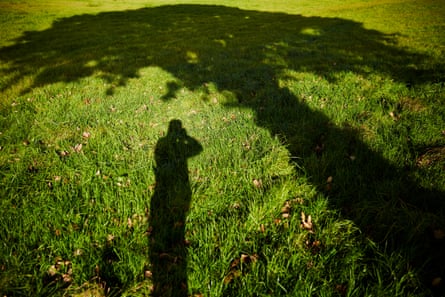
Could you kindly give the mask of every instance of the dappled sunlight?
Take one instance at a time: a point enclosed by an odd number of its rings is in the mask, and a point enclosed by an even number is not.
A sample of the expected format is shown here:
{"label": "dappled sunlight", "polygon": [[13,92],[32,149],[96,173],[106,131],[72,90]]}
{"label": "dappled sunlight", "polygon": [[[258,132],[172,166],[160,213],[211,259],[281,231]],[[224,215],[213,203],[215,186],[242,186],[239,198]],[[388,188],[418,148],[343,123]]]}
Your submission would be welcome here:
{"label": "dappled sunlight", "polygon": [[[417,82],[435,79],[427,69],[412,69],[410,65],[419,64],[428,57],[398,48],[393,37],[373,30],[364,29],[360,23],[336,18],[308,17],[294,15],[243,10],[221,6],[187,5],[177,5],[117,12],[106,12],[95,15],[82,15],[65,18],[55,21],[50,29],[34,32],[27,32],[16,40],[16,45],[0,48],[0,60],[10,65],[1,72],[6,79],[1,82],[0,88],[4,90],[12,88],[19,83],[19,78],[26,76],[34,77],[34,84],[21,90],[22,94],[33,88],[57,82],[70,82],[100,72],[107,82],[124,87],[128,78],[136,77],[139,69],[150,66],[159,66],[172,73],[191,88],[196,88],[205,81],[215,81],[220,90],[238,88],[237,76],[242,76],[241,71],[263,64],[273,75],[279,75],[281,66],[322,75],[334,81],[336,72],[345,70],[366,75],[372,65],[372,72],[387,76],[397,81],[410,81],[414,75]],[[265,65],[263,55],[269,60]],[[17,76],[8,76],[13,71]],[[230,75],[223,74],[230,71]]]}
{"label": "dappled sunlight", "polygon": [[[0,48],[0,91],[13,96],[24,96],[45,88],[60,84],[74,84],[91,78],[102,82],[100,90],[105,100],[134,89],[142,89],[140,99],[152,104],[154,96],[164,106],[187,106],[190,93],[201,102],[222,106],[226,110],[249,111],[253,122],[280,145],[280,155],[287,165],[278,164],[272,159],[261,160],[271,178],[270,189],[286,196],[286,189],[275,187],[273,178],[293,174],[304,176],[299,182],[305,184],[310,195],[328,197],[320,200],[355,224],[365,236],[385,245],[385,253],[400,253],[404,246],[419,245],[418,255],[429,255],[432,249],[425,225],[416,226],[416,219],[425,216],[435,220],[444,206],[443,188],[423,186],[415,181],[406,163],[396,164],[370,144],[366,125],[360,123],[377,116],[368,110],[364,96],[371,94],[385,114],[389,99],[378,93],[379,88],[409,90],[413,87],[444,82],[443,64],[433,64],[436,58],[398,46],[396,36],[365,28],[362,23],[340,18],[297,15],[246,10],[223,6],[197,5],[169,5],[160,7],[79,15],[58,19],[47,30],[26,32],[11,45]],[[172,121],[167,135],[159,139],[154,152],[156,181],[150,207],[151,212],[150,223],[156,230],[150,243],[154,279],[161,287],[159,295],[169,286],[163,267],[177,267],[178,279],[174,289],[183,295],[187,288],[186,249],[184,245],[186,217],[189,211],[192,191],[188,175],[187,158],[197,155],[203,150],[199,142],[187,135],[180,121]],[[425,265],[416,254],[407,256],[407,261],[430,277],[443,271],[437,264],[444,260],[443,255],[431,254],[434,260]],[[231,287],[235,272],[244,260],[250,263],[258,261],[257,254],[242,254],[231,263],[226,288],[236,291],[235,284]],[[310,235],[316,232],[316,217],[301,211],[298,218],[300,227]],[[291,208],[302,204],[300,199],[286,201],[281,214],[283,220],[289,217]],[[358,118],[356,127],[345,119],[336,119],[340,109],[351,109],[351,117]],[[242,145],[243,153],[251,153],[252,143],[263,139],[258,134],[256,139],[247,139]],[[320,241],[309,239],[300,248],[318,251]],[[260,177],[248,181],[256,191],[266,190]],[[411,220],[391,215],[407,205]],[[168,198],[179,210],[175,222],[169,214]],[[222,123],[237,125],[236,115],[223,116]],[[253,220],[263,212],[260,204],[252,208],[253,213],[248,219]],[[177,252],[180,259],[161,259],[162,253]],[[437,158],[438,151],[419,159],[421,164]],[[393,110],[385,119],[390,124],[397,122],[398,116]],[[213,127],[203,119],[195,125],[205,125],[209,131]],[[163,120],[177,111],[166,108]],[[110,114],[114,114],[119,108],[110,105]],[[272,227],[282,228],[281,219]],[[140,107],[144,111],[150,108],[145,104]],[[189,114],[198,113],[190,107]],[[409,154],[416,155],[415,146]],[[189,151],[181,151],[189,144]],[[218,193],[224,194],[225,189],[219,189]],[[176,228],[177,235],[169,231]]]}

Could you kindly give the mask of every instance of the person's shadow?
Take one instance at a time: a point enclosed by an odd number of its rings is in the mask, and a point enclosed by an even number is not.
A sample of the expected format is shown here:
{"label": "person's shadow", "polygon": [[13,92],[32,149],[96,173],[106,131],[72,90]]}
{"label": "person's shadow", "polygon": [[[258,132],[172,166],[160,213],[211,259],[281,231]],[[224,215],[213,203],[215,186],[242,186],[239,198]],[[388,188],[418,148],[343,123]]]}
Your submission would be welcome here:
{"label": "person's shadow", "polygon": [[149,223],[150,227],[149,248],[153,285],[153,296],[187,296],[188,291],[187,284],[186,262],[187,250],[185,238],[185,226],[186,216],[189,210],[192,192],[190,186],[188,172],[187,159],[200,153],[202,148],[198,141],[188,135],[179,119],[170,121],[167,135],[158,140],[155,150],[155,159],[156,163],[155,172],[156,182],[154,195],[151,200]]}

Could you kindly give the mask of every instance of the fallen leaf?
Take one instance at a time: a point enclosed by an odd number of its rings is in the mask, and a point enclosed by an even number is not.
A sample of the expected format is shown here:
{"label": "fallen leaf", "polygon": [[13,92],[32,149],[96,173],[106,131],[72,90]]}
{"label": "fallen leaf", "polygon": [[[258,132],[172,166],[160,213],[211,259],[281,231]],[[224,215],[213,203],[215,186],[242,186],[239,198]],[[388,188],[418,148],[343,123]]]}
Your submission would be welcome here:
{"label": "fallen leaf", "polygon": [[320,251],[321,247],[321,242],[318,240],[311,240],[307,239],[305,243],[307,248],[315,255],[316,254]]}
{"label": "fallen leaf", "polygon": [[60,155],[58,156],[65,157],[69,155],[69,152],[65,150],[62,151],[61,150],[58,154]]}
{"label": "fallen leaf", "polygon": [[441,285],[442,281],[442,278],[441,277],[437,277],[432,280],[432,285],[433,287],[437,287],[437,286]]}
{"label": "fallen leaf", "polygon": [[260,224],[259,230],[261,233],[265,233],[265,228],[264,224]]}
{"label": "fallen leaf", "polygon": [[250,258],[249,255],[245,254],[241,254],[241,255],[240,259],[242,263],[246,263],[250,262]]}
{"label": "fallen leaf", "polygon": [[91,133],[86,131],[85,132],[84,131],[82,135],[84,139],[85,137],[87,139],[91,137]]}
{"label": "fallen leaf", "polygon": [[313,226],[312,222],[311,215],[306,216],[304,212],[301,212],[301,227],[306,230],[310,232],[313,232]]}
{"label": "fallen leaf", "polygon": [[260,257],[256,254],[251,255],[245,254],[241,254],[240,259],[242,263],[255,263],[259,258]]}
{"label": "fallen leaf", "polygon": [[229,272],[229,273],[224,279],[224,284],[226,284],[226,285],[230,283],[236,278],[240,277],[242,273],[240,272],[242,271],[237,270],[235,271],[233,271]]}
{"label": "fallen leaf", "polygon": [[284,205],[281,209],[281,212],[282,214],[289,213],[291,209],[291,206],[289,201],[286,201]]}
{"label": "fallen leaf", "polygon": [[236,202],[232,204],[232,208],[237,209],[239,209],[241,206],[239,202]]}
{"label": "fallen leaf", "polygon": [[235,259],[231,262],[230,267],[232,269],[236,268],[238,266],[240,262],[240,258],[237,258]]}
{"label": "fallen leaf", "polygon": [[136,113],[139,113],[147,110],[148,108],[149,107],[145,104],[144,104],[136,110]]}
{"label": "fallen leaf", "polygon": [[81,249],[76,249],[73,254],[75,255],[73,256],[81,256],[83,254],[83,250]]}
{"label": "fallen leaf", "polygon": [[49,269],[48,270],[48,275],[49,273],[52,277],[53,276],[57,273],[57,269],[56,269],[55,265],[51,265]]}
{"label": "fallen leaf", "polygon": [[390,117],[394,120],[398,120],[399,116],[394,112],[392,111],[390,112],[389,113]]}
{"label": "fallen leaf", "polygon": [[333,184],[329,183],[327,184],[326,185],[326,191],[330,192],[332,189],[332,185]]}
{"label": "fallen leaf", "polygon": [[262,186],[262,180],[260,179],[253,179],[253,185],[257,188],[261,188]]}
{"label": "fallen leaf", "polygon": [[258,254],[254,254],[250,256],[252,262],[256,262],[259,258],[259,255]]}
{"label": "fallen leaf", "polygon": [[339,294],[340,292],[340,295],[345,296],[347,292],[347,286],[344,284],[337,284],[336,286],[336,290]]}
{"label": "fallen leaf", "polygon": [[153,275],[151,271],[147,270],[144,272],[144,277],[147,278],[152,278],[152,274]]}
{"label": "fallen leaf", "polygon": [[437,229],[433,231],[434,237],[436,239],[441,240],[439,239],[443,239],[445,238],[445,234],[444,230],[440,229]]}
{"label": "fallen leaf", "polygon": [[80,143],[78,144],[77,144],[73,147],[73,151],[77,153],[80,153],[82,149],[83,145]]}
{"label": "fallen leaf", "polygon": [[300,205],[304,204],[304,199],[302,198],[294,198],[292,201],[295,203],[300,204]]}
{"label": "fallen leaf", "polygon": [[65,283],[69,283],[72,282],[72,278],[70,274],[63,274],[62,276],[63,280]]}

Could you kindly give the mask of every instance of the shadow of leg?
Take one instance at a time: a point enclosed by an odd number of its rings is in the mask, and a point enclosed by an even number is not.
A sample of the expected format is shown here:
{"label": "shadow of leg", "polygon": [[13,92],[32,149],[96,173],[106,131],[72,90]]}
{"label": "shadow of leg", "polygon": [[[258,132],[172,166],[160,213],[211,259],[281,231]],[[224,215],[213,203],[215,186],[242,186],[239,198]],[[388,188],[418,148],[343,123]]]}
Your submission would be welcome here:
{"label": "shadow of leg", "polygon": [[151,200],[149,225],[152,231],[149,238],[150,254],[150,259],[152,266],[154,291],[154,296],[187,296],[188,291],[187,282],[186,263],[187,252],[185,242],[185,220],[190,206],[191,192],[188,174],[187,159],[199,153],[202,149],[201,145],[194,139],[188,136],[179,120],[171,120],[167,135],[159,140],[155,149],[156,169],[155,167],[156,181],[155,192]]}

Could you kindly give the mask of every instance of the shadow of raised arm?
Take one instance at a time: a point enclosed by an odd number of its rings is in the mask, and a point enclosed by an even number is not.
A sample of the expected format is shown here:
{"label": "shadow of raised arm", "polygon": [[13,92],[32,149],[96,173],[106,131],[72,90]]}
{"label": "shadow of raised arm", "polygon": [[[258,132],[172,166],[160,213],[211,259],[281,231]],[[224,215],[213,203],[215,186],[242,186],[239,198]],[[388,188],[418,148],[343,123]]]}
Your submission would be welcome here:
{"label": "shadow of raised arm", "polygon": [[187,254],[185,242],[185,227],[186,217],[190,207],[192,193],[189,181],[187,159],[198,154],[202,151],[202,147],[197,140],[189,136],[179,120],[172,120],[169,125],[167,135],[159,140],[155,149],[156,166],[155,170],[156,180],[155,192],[150,202],[150,217],[149,221],[151,233],[149,238],[150,254],[150,259],[152,267],[154,292],[154,296],[187,296],[187,267],[186,258]]}

